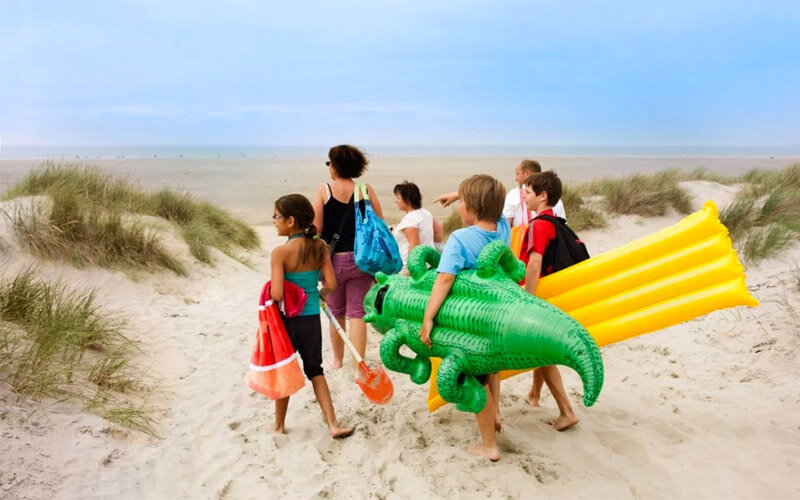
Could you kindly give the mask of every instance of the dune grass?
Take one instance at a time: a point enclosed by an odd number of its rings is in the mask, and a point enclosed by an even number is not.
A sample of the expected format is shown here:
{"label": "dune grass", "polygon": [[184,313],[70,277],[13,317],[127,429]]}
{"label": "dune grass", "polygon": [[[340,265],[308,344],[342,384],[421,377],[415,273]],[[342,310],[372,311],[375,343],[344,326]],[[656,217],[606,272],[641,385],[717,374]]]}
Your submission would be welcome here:
{"label": "dune grass", "polygon": [[444,235],[446,236],[450,234],[456,230],[464,227],[460,216],[457,209],[451,210],[451,212],[442,223],[442,227]]}
{"label": "dune grass", "polygon": [[563,186],[561,202],[564,204],[565,211],[567,215],[570,228],[577,232],[584,230],[588,230],[606,227],[607,223],[601,212],[594,208],[589,206],[585,198],[580,194],[579,189],[574,189],[567,186]]}
{"label": "dune grass", "polygon": [[736,200],[720,212],[720,220],[728,229],[733,241],[738,243],[745,259],[752,263],[777,254],[800,236],[800,164],[795,164],[781,170],[753,170],[742,176],[741,181],[744,184]]}
{"label": "dune grass", "polygon": [[[114,393],[132,394],[145,388],[145,384],[128,365],[133,348],[133,343],[122,334],[122,323],[105,313],[98,305],[93,291],[83,292],[70,289],[60,282],[50,282],[39,279],[35,268],[27,268],[0,282],[0,380],[10,386],[20,399],[51,397],[82,400],[91,408],[90,402]],[[129,422],[133,428],[147,423],[146,415],[138,415]]]}
{"label": "dune grass", "polygon": [[[598,195],[603,197],[604,210],[611,214],[630,215],[638,215],[648,217],[665,215],[668,209],[673,208],[678,214],[689,214],[692,210],[691,198],[688,193],[677,184],[683,179],[678,171],[668,170],[649,175],[639,174],[617,179],[602,179],[588,182],[575,187],[576,192],[581,196]],[[569,212],[568,219],[572,219]]]}
{"label": "dune grass", "polygon": [[235,248],[253,249],[260,245],[259,238],[252,228],[220,208],[184,193],[163,189],[153,193],[145,191],[137,185],[93,168],[72,164],[58,164],[46,162],[6,193],[2,198],[11,199],[22,196],[47,195],[54,201],[52,211],[47,217],[42,214],[13,215],[15,227],[22,243],[35,252],[50,258],[61,257],[78,266],[90,263],[105,267],[134,267],[167,268],[180,275],[186,274],[183,265],[164,249],[154,231],[143,223],[129,222],[125,216],[130,214],[161,217],[176,225],[194,257],[206,264],[214,264],[210,247],[217,248],[229,256],[242,260],[235,253]]}

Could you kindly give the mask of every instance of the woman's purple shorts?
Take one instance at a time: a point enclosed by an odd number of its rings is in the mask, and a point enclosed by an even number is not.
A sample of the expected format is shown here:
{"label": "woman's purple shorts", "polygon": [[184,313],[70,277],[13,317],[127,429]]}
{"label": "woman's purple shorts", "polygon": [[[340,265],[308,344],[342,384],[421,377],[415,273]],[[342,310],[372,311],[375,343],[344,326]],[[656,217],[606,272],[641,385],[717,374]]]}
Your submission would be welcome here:
{"label": "woman's purple shorts", "polygon": [[345,317],[353,319],[361,319],[365,314],[363,303],[364,297],[374,283],[373,277],[359,269],[355,264],[353,252],[335,253],[332,257],[332,266],[337,282],[336,289],[327,296],[326,302],[335,317]]}

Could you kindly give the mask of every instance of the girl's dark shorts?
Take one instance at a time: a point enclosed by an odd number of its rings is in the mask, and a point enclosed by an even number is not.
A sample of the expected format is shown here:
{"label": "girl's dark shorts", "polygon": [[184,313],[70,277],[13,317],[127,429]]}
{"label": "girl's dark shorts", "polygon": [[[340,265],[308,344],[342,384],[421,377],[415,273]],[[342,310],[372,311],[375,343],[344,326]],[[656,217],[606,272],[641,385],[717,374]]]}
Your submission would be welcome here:
{"label": "girl's dark shorts", "polygon": [[322,362],[321,331],[320,314],[291,317],[282,317],[285,327],[293,346],[300,355],[303,363],[303,370],[306,376],[310,380],[315,376],[323,375]]}

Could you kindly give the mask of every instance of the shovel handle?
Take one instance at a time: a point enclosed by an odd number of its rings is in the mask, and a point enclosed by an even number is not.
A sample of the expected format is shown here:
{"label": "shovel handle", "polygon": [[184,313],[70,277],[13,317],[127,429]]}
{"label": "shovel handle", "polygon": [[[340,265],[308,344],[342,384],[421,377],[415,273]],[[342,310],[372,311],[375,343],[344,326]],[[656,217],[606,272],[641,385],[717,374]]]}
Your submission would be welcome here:
{"label": "shovel handle", "polygon": [[344,330],[334,316],[325,302],[320,301],[320,308],[324,311],[330,322],[335,328],[337,332],[346,345],[356,361],[360,365],[364,364],[363,358],[360,355],[355,347],[352,343]]}

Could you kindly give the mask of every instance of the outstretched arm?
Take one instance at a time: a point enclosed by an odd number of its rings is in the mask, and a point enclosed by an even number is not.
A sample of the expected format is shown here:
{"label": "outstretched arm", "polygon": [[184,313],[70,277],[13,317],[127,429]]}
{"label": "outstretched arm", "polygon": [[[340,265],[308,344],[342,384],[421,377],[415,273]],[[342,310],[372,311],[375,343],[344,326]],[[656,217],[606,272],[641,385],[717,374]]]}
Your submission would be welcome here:
{"label": "outstretched arm", "polygon": [[435,199],[434,203],[438,202],[442,204],[443,208],[448,206],[459,199],[458,192],[451,192],[442,195]]}
{"label": "outstretched arm", "polygon": [[433,326],[434,319],[438,313],[441,306],[448,295],[454,283],[456,276],[452,274],[439,272],[432,289],[425,312],[421,330],[420,331],[420,340],[430,348],[431,346],[431,340],[430,336]]}

